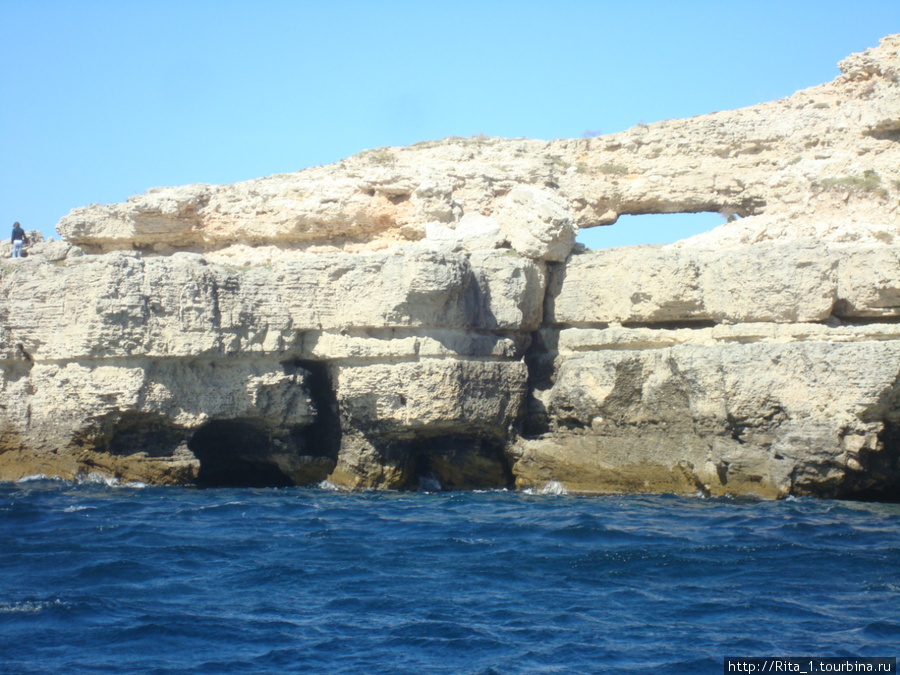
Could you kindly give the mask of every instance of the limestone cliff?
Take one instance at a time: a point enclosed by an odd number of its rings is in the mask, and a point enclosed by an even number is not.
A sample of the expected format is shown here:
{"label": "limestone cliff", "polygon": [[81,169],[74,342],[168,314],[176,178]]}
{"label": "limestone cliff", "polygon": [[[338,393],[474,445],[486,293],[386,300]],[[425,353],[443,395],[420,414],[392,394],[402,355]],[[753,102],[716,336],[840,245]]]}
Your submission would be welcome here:
{"label": "limestone cliff", "polygon": [[[0,267],[0,479],[42,474],[72,477],[94,473],[145,482],[269,485],[329,482],[356,488],[483,487],[725,494],[864,496],[898,499],[900,471],[900,36],[890,36],[877,48],[845,59],[838,79],[782,100],[740,110],[636,127],[618,134],[579,140],[454,139],[364,152],[333,165],[226,186],[199,185],[154,189],[123,204],[77,208],[57,225],[65,241],[34,244],[31,257]],[[586,251],[573,243],[579,228],[613,224],[621,214],[720,211],[734,222],[675,245]]]}

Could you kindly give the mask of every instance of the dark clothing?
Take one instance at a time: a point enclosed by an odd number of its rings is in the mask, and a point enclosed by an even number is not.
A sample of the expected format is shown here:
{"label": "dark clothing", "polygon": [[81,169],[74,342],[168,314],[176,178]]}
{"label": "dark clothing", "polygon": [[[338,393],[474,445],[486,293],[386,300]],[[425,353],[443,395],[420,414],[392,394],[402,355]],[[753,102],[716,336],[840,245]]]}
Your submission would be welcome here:
{"label": "dark clothing", "polygon": [[16,226],[18,227],[13,227],[11,241],[12,242],[19,240],[23,241],[24,243],[28,243],[27,236],[26,238],[25,232],[22,227]]}

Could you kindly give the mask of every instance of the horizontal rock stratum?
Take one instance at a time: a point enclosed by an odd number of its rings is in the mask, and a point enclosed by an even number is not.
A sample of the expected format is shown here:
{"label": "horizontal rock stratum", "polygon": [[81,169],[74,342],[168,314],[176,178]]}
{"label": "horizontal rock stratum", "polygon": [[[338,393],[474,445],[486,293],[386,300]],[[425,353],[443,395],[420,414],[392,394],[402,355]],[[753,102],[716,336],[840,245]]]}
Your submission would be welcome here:
{"label": "horizontal rock stratum", "polygon": [[[459,138],[367,151],[332,165],[225,186],[199,185],[153,189],[122,204],[76,208],[56,226],[65,242],[34,243],[31,257],[0,265],[0,480],[45,475],[198,485],[279,485],[328,483],[345,488],[523,488],[585,492],[653,492],[900,499],[900,36],[890,35],[876,48],[846,58],[835,81],[751,108],[647,125],[598,138],[551,141]],[[611,225],[623,214],[717,211],[732,218],[709,233],[670,245],[588,251],[574,243],[579,228]]]}

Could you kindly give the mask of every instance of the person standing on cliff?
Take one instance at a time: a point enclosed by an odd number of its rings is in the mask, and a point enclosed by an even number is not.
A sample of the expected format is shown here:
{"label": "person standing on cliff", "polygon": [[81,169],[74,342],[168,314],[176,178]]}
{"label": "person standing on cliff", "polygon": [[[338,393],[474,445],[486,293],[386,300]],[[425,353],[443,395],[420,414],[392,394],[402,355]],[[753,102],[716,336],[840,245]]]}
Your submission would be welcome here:
{"label": "person standing on cliff", "polygon": [[15,258],[21,258],[22,246],[28,242],[24,229],[21,227],[19,222],[15,222],[13,226],[11,240],[13,248],[12,257]]}

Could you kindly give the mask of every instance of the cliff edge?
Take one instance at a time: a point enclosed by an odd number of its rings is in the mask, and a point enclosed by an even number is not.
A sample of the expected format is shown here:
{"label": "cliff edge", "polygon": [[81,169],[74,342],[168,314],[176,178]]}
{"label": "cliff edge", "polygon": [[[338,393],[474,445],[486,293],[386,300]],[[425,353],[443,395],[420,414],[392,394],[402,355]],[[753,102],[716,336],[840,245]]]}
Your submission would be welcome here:
{"label": "cliff edge", "polygon": [[[552,141],[458,138],[366,151],[336,164],[224,186],[200,185],[153,189],[122,204],[76,208],[56,226],[65,241],[36,245],[32,257],[0,265],[0,480],[39,474],[76,478],[94,474],[129,481],[223,485],[331,484],[351,488],[519,487],[546,490],[827,496],[893,499],[900,497],[900,36],[889,36],[877,48],[846,58],[835,81],[750,108],[646,125],[598,138]],[[587,251],[574,243],[579,228],[613,225],[621,214],[701,212],[729,215],[726,225],[676,244]]]}

